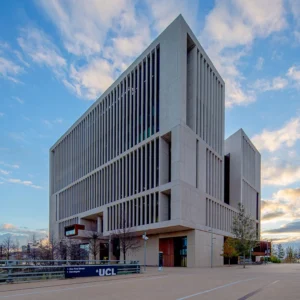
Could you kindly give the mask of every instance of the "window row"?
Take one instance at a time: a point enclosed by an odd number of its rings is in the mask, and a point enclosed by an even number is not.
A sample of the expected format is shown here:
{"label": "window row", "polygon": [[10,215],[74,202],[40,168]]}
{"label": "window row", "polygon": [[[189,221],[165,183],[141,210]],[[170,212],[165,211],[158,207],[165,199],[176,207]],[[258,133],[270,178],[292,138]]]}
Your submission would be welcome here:
{"label": "window row", "polygon": [[159,222],[159,199],[158,193],[153,193],[134,199],[118,204],[112,206],[107,208],[107,231],[116,230],[123,230],[126,228],[144,225],[155,223]]}
{"label": "window row", "polygon": [[224,87],[220,80],[219,75],[215,73],[210,64],[198,48],[194,47],[187,53],[187,125],[193,130],[208,144],[221,155],[222,154],[224,119]]}
{"label": "window row", "polygon": [[206,199],[206,226],[224,231],[229,232],[231,232],[234,217],[236,217],[238,213],[234,211],[224,205],[218,203],[211,199],[207,198]]}
{"label": "window row", "polygon": [[219,159],[213,152],[208,149],[206,151],[206,193],[217,199],[221,200],[222,196],[222,160]]}
{"label": "window row", "polygon": [[90,176],[66,189],[59,194],[59,220],[113,202],[156,187],[159,185],[159,139],[157,138],[122,157],[118,160],[103,168]]}
{"label": "window row", "polygon": [[52,184],[51,189],[53,193],[85,175],[119,155],[125,151],[159,131],[159,84],[160,62],[160,51],[158,45],[120,82],[114,87],[68,135],[52,150],[51,159]]}
{"label": "window row", "polygon": [[243,176],[253,185],[255,185],[255,168],[256,164],[255,159],[255,151],[248,140],[243,136]]}
{"label": "window row", "polygon": [[247,181],[242,180],[242,204],[244,205],[245,211],[246,213],[251,215],[253,218],[254,219],[258,219],[257,211],[258,209],[258,203],[257,198],[258,200],[258,195],[257,191],[246,182]]}

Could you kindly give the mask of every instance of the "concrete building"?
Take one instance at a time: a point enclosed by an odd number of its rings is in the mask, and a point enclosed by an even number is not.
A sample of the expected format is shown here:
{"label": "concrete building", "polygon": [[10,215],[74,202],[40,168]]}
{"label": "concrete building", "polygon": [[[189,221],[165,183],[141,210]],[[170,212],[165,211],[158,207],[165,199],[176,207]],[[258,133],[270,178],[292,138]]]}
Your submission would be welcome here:
{"label": "concrete building", "polygon": [[[170,266],[209,266],[212,262],[215,266],[224,264],[221,255],[225,235],[229,236],[233,217],[237,214],[237,198],[230,204],[224,202],[224,100],[225,83],[182,16],[178,16],[167,28],[106,91],[87,111],[50,149],[50,233],[60,239],[66,236],[82,239],[82,244],[90,232],[97,231],[105,238],[118,229],[125,220],[128,227],[142,236],[145,231],[149,239],[147,243],[147,265],[157,265],[159,251],[164,251],[164,264]],[[143,261],[143,249],[129,253],[128,258]]]}
{"label": "concrete building", "polygon": [[225,144],[225,187],[224,202],[238,209],[238,203],[242,203],[244,205],[246,213],[251,215],[256,220],[257,226],[257,234],[259,238],[260,227],[260,219],[261,175],[261,158],[260,154],[244,131],[241,129],[226,139]]}

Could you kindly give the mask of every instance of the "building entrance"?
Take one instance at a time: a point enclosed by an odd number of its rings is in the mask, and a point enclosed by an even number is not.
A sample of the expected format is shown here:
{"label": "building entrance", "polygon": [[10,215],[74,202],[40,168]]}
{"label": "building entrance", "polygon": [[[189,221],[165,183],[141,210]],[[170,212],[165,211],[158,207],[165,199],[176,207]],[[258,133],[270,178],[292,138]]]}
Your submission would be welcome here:
{"label": "building entrance", "polygon": [[100,260],[108,260],[109,256],[109,247],[108,243],[100,243]]}
{"label": "building entrance", "polygon": [[187,265],[187,238],[185,235],[184,237],[166,238],[160,239],[159,242],[159,251],[163,251],[163,266],[168,267],[186,267]]}

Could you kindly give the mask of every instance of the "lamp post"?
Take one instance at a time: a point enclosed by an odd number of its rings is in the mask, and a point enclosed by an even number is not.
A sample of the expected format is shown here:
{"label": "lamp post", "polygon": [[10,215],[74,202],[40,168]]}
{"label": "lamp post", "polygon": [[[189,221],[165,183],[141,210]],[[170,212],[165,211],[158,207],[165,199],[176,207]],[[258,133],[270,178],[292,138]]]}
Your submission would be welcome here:
{"label": "lamp post", "polygon": [[146,252],[147,240],[149,239],[146,235],[146,231],[142,237],[144,240],[144,271],[146,271]]}
{"label": "lamp post", "polygon": [[265,242],[266,240],[267,250],[264,252],[266,252],[265,255],[266,253],[265,258],[265,264],[267,264],[267,259],[269,254],[268,239],[264,239]]}
{"label": "lamp post", "polygon": [[111,263],[111,235],[109,235],[109,248],[108,246],[109,250],[108,248],[109,254],[109,263]]}
{"label": "lamp post", "polygon": [[213,240],[216,238],[213,238],[213,230],[211,226],[211,229],[208,231],[211,232],[211,268],[213,268]]}

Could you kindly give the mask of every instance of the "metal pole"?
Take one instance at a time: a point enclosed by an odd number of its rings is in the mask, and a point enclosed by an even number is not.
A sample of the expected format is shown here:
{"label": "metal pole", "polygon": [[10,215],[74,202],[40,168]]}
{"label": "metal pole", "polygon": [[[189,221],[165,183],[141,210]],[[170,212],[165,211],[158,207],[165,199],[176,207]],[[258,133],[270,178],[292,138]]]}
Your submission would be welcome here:
{"label": "metal pole", "polygon": [[211,268],[213,268],[213,235],[212,226],[211,229]]}
{"label": "metal pole", "polygon": [[267,258],[266,262],[267,264],[269,254],[268,241],[267,239]]}
{"label": "metal pole", "polygon": [[109,236],[109,251],[108,249],[109,253],[109,265],[111,261],[111,236]]}
{"label": "metal pole", "polygon": [[[147,242],[145,237],[144,240],[144,271],[146,271],[146,244]],[[146,233],[145,231],[144,235],[146,238]]]}

